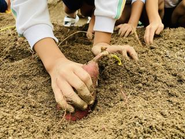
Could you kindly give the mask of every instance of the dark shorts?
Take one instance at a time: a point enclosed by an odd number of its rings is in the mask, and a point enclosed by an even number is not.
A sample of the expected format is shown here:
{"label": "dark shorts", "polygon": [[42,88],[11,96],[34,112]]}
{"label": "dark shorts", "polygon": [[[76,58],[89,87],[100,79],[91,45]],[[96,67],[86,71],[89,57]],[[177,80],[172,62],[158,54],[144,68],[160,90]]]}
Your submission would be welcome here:
{"label": "dark shorts", "polygon": [[132,0],[126,0],[126,5],[131,5],[132,4]]}
{"label": "dark shorts", "polygon": [[175,8],[176,7],[172,8],[165,8],[163,20],[163,23],[165,27],[171,27],[171,20],[172,14]]}
{"label": "dark shorts", "polygon": [[76,10],[80,9],[84,2],[89,5],[95,6],[94,5],[94,0],[63,0],[64,4],[71,10]]}
{"label": "dark shorts", "polygon": [[8,6],[5,0],[0,0],[0,12],[5,12],[7,10]]}

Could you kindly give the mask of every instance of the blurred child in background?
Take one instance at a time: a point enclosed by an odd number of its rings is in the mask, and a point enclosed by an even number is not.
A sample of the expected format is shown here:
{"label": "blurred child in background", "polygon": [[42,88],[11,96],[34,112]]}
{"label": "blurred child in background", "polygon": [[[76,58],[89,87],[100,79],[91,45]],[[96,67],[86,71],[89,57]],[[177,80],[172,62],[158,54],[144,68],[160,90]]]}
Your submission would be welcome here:
{"label": "blurred child in background", "polygon": [[75,0],[77,1],[71,0],[63,0],[64,11],[67,15],[64,18],[63,26],[64,25],[66,27],[74,26],[79,20],[78,13],[76,12],[81,12],[79,13],[83,16],[87,16],[91,18],[88,20],[89,24],[89,27],[87,31],[87,35],[88,39],[92,39],[93,37],[93,32],[94,32],[93,30],[95,17],[94,16],[94,12],[95,8],[94,1],[96,0]]}
{"label": "blurred child in background", "polygon": [[72,0],[63,0],[63,3],[64,11],[67,15],[64,17],[64,21],[63,25],[67,27],[73,26],[78,22],[79,18],[77,14],[77,10],[81,9],[80,10],[81,14],[84,16],[91,16],[93,13],[95,8],[94,4],[94,0],[74,0],[76,1]]}
{"label": "blurred child in background", "polygon": [[[117,25],[116,29],[119,29],[119,35],[122,36],[126,37],[134,31],[132,30],[135,30],[138,24],[141,14],[143,10],[143,5],[144,7],[145,0],[126,0],[126,4],[122,13],[121,17],[117,20],[115,25]],[[92,18],[90,22],[89,27],[87,31],[87,37],[90,39],[94,38],[93,37],[93,28],[94,20],[95,20],[93,15]]]}
{"label": "blurred child in background", "polygon": [[185,0],[164,0],[164,13],[163,22],[166,28],[167,27],[177,27],[182,26],[180,27],[185,27]]}
{"label": "blurred child in background", "polygon": [[146,0],[145,8],[143,14],[142,20],[143,24],[147,27],[146,28],[144,36],[144,41],[145,39],[146,44],[151,44],[153,43],[154,35],[156,34],[158,35],[163,31],[164,27],[163,22],[162,24],[162,19],[164,15],[164,5],[163,0]]}
{"label": "blurred child in background", "polygon": [[[146,0],[146,12],[148,16],[149,17],[145,16],[144,20],[148,19],[148,27],[147,25],[144,37],[146,43],[148,44],[152,44],[153,42],[154,36],[155,34],[159,35],[165,27],[177,27],[182,26],[180,27],[185,27],[185,0]],[[145,21],[144,23],[146,23]]]}
{"label": "blurred child in background", "polygon": [[136,28],[138,24],[140,17],[142,13],[145,1],[146,0],[126,0],[126,4],[124,9],[122,13],[122,15],[119,20],[116,21],[116,25],[119,25],[115,28],[118,29],[119,29],[118,35],[126,37],[130,34],[135,30],[136,30]]}

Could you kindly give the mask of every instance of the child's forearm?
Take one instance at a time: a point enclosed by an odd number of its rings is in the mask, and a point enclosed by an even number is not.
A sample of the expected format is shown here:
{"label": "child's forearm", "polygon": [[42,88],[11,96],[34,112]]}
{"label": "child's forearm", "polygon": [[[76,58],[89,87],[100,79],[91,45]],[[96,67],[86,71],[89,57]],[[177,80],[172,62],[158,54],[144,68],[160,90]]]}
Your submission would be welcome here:
{"label": "child's forearm", "polygon": [[158,21],[161,21],[161,19],[158,12],[158,0],[147,0],[146,3],[146,9],[148,17],[150,23]]}
{"label": "child's forearm", "polygon": [[[98,1],[100,0],[95,0],[96,7],[95,12],[95,24],[94,29],[95,33],[94,44],[95,45],[98,43],[105,43],[109,44],[111,39],[111,35],[113,32],[116,20],[120,17],[125,4],[125,0],[121,1],[117,0],[104,0]],[[118,2],[119,4],[118,6]],[[110,7],[112,8],[109,8]]]}
{"label": "child's forearm", "polygon": [[[12,2],[11,5],[13,15],[16,17],[16,25],[17,31],[19,34],[24,36],[28,41],[31,47],[32,48],[38,41],[43,39],[46,38],[51,38],[55,39],[56,42],[57,40],[52,32],[53,27],[50,21],[49,12],[47,6],[47,1],[43,0],[25,0],[13,0],[15,1],[10,1]],[[27,10],[30,9],[32,10]]]}
{"label": "child's forearm", "polygon": [[95,45],[99,43],[103,43],[110,44],[111,37],[111,33],[101,32],[96,31],[95,33],[94,44]]}
{"label": "child's forearm", "polygon": [[135,28],[136,27],[140,18],[144,4],[142,1],[138,0],[136,1],[132,4],[132,6],[131,15],[128,23],[132,24]]}
{"label": "child's forearm", "polygon": [[65,57],[60,50],[53,39],[51,38],[45,38],[39,41],[35,44],[34,49],[37,53],[42,61],[47,71],[50,72],[52,69],[53,65],[54,65],[56,60],[58,59],[65,58]]}

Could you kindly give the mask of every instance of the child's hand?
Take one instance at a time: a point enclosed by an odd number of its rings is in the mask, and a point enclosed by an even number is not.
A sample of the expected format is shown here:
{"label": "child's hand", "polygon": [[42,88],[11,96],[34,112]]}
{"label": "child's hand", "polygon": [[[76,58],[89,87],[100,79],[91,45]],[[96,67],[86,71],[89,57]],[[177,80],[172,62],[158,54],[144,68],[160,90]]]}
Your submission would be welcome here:
{"label": "child's hand", "polygon": [[106,43],[98,43],[92,47],[92,52],[95,54],[93,55],[97,55],[108,48],[110,45]]}
{"label": "child's hand", "polygon": [[135,60],[138,60],[138,57],[136,52],[134,48],[128,45],[110,45],[106,43],[99,43],[97,44],[92,47],[92,52],[96,55],[97,55],[103,51],[108,51],[109,53],[113,53],[118,52],[122,54],[124,58],[125,57],[127,59],[129,59],[129,57]]}
{"label": "child's hand", "polygon": [[95,98],[90,93],[90,92],[92,85],[92,81],[90,76],[82,67],[83,65],[71,61],[65,58],[61,58],[57,60],[56,60],[53,67],[49,72],[52,82],[52,89],[53,89],[56,101],[60,106],[61,108],[70,112],[74,112],[74,106],[80,109],[84,110],[86,109],[88,105],[93,103]]}
{"label": "child's hand", "polygon": [[90,40],[94,39],[93,38],[94,32],[93,30],[88,30],[86,34],[87,38]]}
{"label": "child's hand", "polygon": [[158,35],[163,31],[164,27],[163,23],[160,21],[161,22],[151,23],[146,27],[145,35],[144,33],[144,39],[147,44],[153,44],[154,35],[157,34]]}
{"label": "child's hand", "polygon": [[116,30],[120,29],[119,30],[118,34],[122,37],[125,36],[123,37],[127,37],[129,35],[133,33],[136,28],[136,27],[133,26],[133,25],[125,23],[126,24],[121,24],[116,27]]}

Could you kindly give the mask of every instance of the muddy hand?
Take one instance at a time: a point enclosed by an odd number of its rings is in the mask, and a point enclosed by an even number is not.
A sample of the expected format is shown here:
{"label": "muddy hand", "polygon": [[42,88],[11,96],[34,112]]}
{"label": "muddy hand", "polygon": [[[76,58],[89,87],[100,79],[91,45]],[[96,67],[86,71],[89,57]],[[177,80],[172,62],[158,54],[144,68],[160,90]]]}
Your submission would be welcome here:
{"label": "muddy hand", "polygon": [[119,30],[118,32],[118,36],[119,35],[122,37],[126,37],[133,33],[135,29],[136,28],[132,26],[134,25],[128,24],[121,24],[119,25],[114,29]]}
{"label": "muddy hand", "polygon": [[106,51],[110,52],[108,53],[113,53],[118,52],[122,54],[122,56],[126,58],[127,59],[131,58],[135,60],[138,60],[138,56],[134,48],[128,45],[109,45],[111,46],[107,47]]}
{"label": "muddy hand", "polygon": [[90,91],[93,84],[90,75],[83,69],[83,65],[71,61],[67,59],[59,59],[57,62],[56,60],[54,66],[52,69],[49,73],[51,77],[52,81],[52,88],[54,92],[56,101],[62,109],[69,111],[71,113],[75,111],[75,108],[80,108],[78,109],[85,110],[88,106],[88,105],[93,103],[94,102],[94,98],[91,94]]}
{"label": "muddy hand", "polygon": [[156,23],[150,23],[146,28],[144,36],[144,41],[145,39],[146,44],[153,44],[154,36],[156,33],[158,35],[163,31],[164,27],[163,23],[162,22],[158,22]]}
{"label": "muddy hand", "polygon": [[93,38],[94,32],[92,31],[87,31],[86,35],[89,40],[92,40]]}
{"label": "muddy hand", "polygon": [[122,54],[124,58],[125,57],[127,59],[129,59],[129,57],[135,60],[138,60],[138,56],[134,48],[128,45],[111,45],[104,43],[99,43],[95,45],[94,45],[92,49],[92,52],[96,55],[100,54],[101,52],[106,51],[109,53],[113,53],[118,52]]}
{"label": "muddy hand", "polygon": [[92,47],[92,52],[95,54],[93,55],[97,55],[101,53],[101,52],[106,50],[110,45],[106,43],[99,43],[97,44]]}

